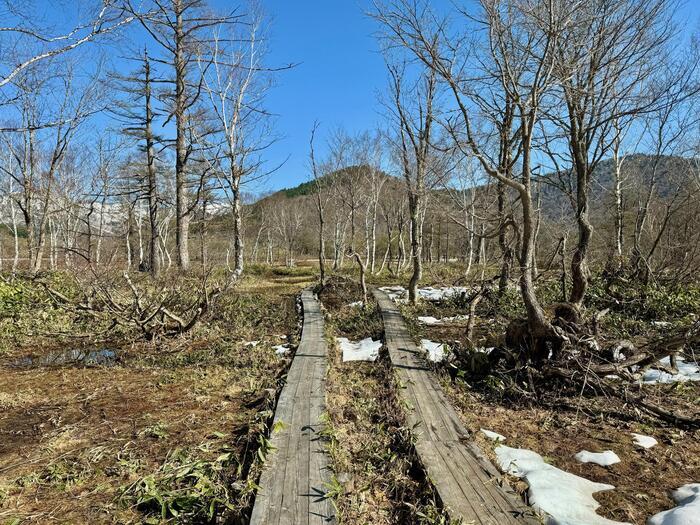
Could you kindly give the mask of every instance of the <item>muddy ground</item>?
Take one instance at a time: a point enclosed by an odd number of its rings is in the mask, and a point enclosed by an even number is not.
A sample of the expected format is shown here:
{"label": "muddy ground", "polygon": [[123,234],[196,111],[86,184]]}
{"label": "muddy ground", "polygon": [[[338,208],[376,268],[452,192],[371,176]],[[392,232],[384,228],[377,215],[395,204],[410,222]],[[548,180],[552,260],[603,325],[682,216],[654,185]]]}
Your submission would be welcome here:
{"label": "muddy ground", "polygon": [[[564,470],[594,481],[614,485],[616,490],[596,493],[595,497],[601,504],[598,513],[610,519],[642,525],[650,515],[676,506],[670,496],[671,491],[685,484],[700,481],[700,432],[683,430],[633,410],[616,398],[590,396],[572,393],[553,384],[550,392],[543,392],[540,400],[515,399],[504,392],[497,378],[458,373],[448,364],[435,366],[447,395],[456,407],[466,427],[495,463],[494,444],[478,431],[483,428],[506,435],[505,444],[510,447],[530,449],[540,454],[550,463]],[[450,317],[465,312],[451,300],[441,304],[424,302],[415,308],[404,306],[403,310],[416,340],[424,338],[462,348],[466,347],[466,322],[453,322],[446,326],[427,326],[417,321],[416,316]],[[667,408],[679,409],[688,414],[700,414],[700,383],[689,382],[672,385],[644,385],[644,389],[659,404]],[[473,344],[477,347],[501,346],[508,318],[498,312],[483,311],[477,320]],[[598,452],[612,449],[622,461],[609,467],[579,463],[573,456],[583,450]],[[634,445],[631,432],[653,436],[660,443],[649,450]],[[638,342],[656,335],[651,328],[642,332],[631,328],[624,335]],[[525,496],[526,484],[514,479],[513,483]],[[607,327],[612,341],[615,327]]]}
{"label": "muddy ground", "polygon": [[272,346],[298,341],[298,321],[295,294],[310,282],[309,275],[302,271],[261,274],[247,278],[236,289],[225,294],[214,317],[185,335],[151,341],[90,338],[55,337],[46,332],[101,333],[88,319],[56,313],[36,289],[36,302],[13,308],[13,316],[1,320],[2,350],[0,356],[0,523],[160,523],[179,514],[178,522],[205,523],[224,515],[233,523],[245,520],[254,490],[256,454],[264,438],[271,407],[289,360],[276,354]]}

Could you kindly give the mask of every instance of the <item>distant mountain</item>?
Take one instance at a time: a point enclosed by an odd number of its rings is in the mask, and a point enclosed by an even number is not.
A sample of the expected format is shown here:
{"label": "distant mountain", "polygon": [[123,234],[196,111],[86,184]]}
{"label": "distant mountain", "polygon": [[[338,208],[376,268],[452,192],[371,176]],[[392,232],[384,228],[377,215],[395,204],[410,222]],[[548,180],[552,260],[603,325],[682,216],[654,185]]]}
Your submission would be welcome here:
{"label": "distant mountain", "polygon": [[[678,183],[689,183],[700,174],[700,159],[672,156],[664,156],[657,158],[651,155],[635,154],[623,158],[622,171],[624,194],[635,195],[649,186],[656,162],[656,195],[663,198],[671,195]],[[559,176],[555,173],[549,173],[541,176],[542,208],[546,217],[552,220],[558,220],[564,217],[570,218],[573,210],[571,201],[561,186],[575,195],[576,182],[572,173],[568,170]],[[610,205],[614,182],[615,165],[612,159],[605,159],[598,164],[592,178],[590,197],[592,211]],[[316,194],[316,181],[310,180],[289,188],[285,188],[259,199],[250,205],[254,209],[259,207],[262,203],[284,199],[297,199]],[[322,185],[333,183],[340,184],[348,184],[354,179],[361,183],[363,166],[350,166],[322,177],[320,181]],[[397,191],[404,191],[403,180],[385,173],[381,173],[386,179],[384,190]],[[437,188],[431,192],[437,201],[444,201],[448,199],[444,190]],[[537,181],[533,182],[533,195],[536,199]]]}
{"label": "distant mountain", "polygon": [[[318,182],[323,188],[332,183],[341,185],[353,182],[359,185],[363,184],[363,175],[362,170],[368,170],[368,166],[350,166],[325,175],[320,178]],[[257,200],[254,204],[260,203],[264,201],[275,200],[282,198],[292,199],[316,194],[317,185],[317,181],[313,180],[309,180],[290,188],[285,188],[271,194],[265,196]],[[381,171],[380,176],[386,178],[388,184],[401,184],[400,180]]]}

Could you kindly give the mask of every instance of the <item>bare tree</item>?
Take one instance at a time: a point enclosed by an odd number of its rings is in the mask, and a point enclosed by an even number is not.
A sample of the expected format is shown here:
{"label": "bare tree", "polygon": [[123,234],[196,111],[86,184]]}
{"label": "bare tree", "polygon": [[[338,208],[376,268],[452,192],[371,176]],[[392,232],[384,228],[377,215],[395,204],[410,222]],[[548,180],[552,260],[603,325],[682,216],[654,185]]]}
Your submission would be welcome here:
{"label": "bare tree", "polygon": [[[541,117],[542,101],[551,90],[553,81],[553,50],[560,32],[562,22],[552,0],[532,5],[512,0],[484,0],[480,1],[481,13],[477,16],[467,12],[462,13],[470,26],[475,19],[483,29],[484,41],[475,49],[464,48],[464,44],[473,40],[463,33],[451,34],[449,24],[432,13],[427,3],[422,1],[397,0],[388,5],[376,3],[376,16],[386,29],[388,39],[410,51],[414,57],[439,76],[453,96],[458,115],[447,124],[456,146],[466,154],[473,155],[480,163],[483,170],[492,178],[517,192],[521,209],[520,254],[520,287],[527,312],[530,337],[536,342],[530,347],[536,360],[546,357],[546,343],[560,341],[561,337],[547,318],[536,296],[532,272],[534,249],[535,212],[531,193],[533,138]],[[488,135],[478,134],[473,122],[476,114],[488,118],[489,113],[479,111],[494,106],[500,108],[512,107],[516,135],[505,140],[514,140],[520,166],[519,178],[512,175],[510,162],[506,165],[489,157]],[[484,87],[487,97],[479,92],[480,80],[488,84]]]}
{"label": "bare tree", "polygon": [[314,146],[315,136],[319,126],[318,122],[314,122],[311,133],[309,144],[310,149],[309,158],[312,176],[315,188],[315,202],[319,225],[318,234],[318,251],[319,273],[319,279],[321,287],[325,286],[326,278],[326,268],[325,263],[326,259],[325,236],[325,210],[332,194],[328,189],[330,173],[323,173],[320,166],[317,163]]}
{"label": "bare tree", "polygon": [[[21,122],[13,127],[15,131],[1,135],[14,159],[14,167],[8,173],[22,190],[16,201],[23,216],[26,229],[30,271],[37,272],[41,269],[51,209],[51,197],[57,182],[57,176],[80,124],[95,112],[100,103],[97,82],[93,79],[82,85],[76,82],[73,63],[63,63],[54,70],[37,66],[23,70],[21,74],[15,77],[14,88],[16,92],[14,104]],[[48,96],[58,98],[57,104],[48,100]],[[41,66],[52,65],[44,61]]]}
{"label": "bare tree", "polygon": [[[88,20],[80,21],[73,28],[62,34],[51,34],[50,30],[37,27],[37,12],[30,3],[25,8],[14,1],[10,13],[4,13],[3,19],[16,24],[0,28],[0,60],[3,70],[0,74],[0,88],[11,83],[26,70],[41,62],[71,51],[87,43],[97,40],[100,36],[113,33],[133,21],[134,16],[127,14],[121,5],[121,0],[103,0],[92,10],[93,14]],[[3,42],[3,37],[10,38],[10,43]],[[5,0],[6,4],[11,0]]]}
{"label": "bare tree", "polygon": [[[196,198],[201,190],[201,177],[198,178],[198,193],[194,197],[189,194],[188,165],[194,150],[193,129],[196,120],[194,115],[202,90],[202,75],[195,62],[202,52],[211,42],[208,31],[217,26],[235,24],[239,17],[235,14],[216,16],[209,13],[204,0],[151,0],[153,8],[143,12],[130,0],[126,0],[126,8],[137,19],[163,51],[165,58],[153,60],[172,68],[173,75],[167,82],[174,87],[163,95],[170,104],[167,122],[175,119],[176,135],[174,142],[176,159],[175,172],[175,202],[177,265],[186,271],[190,267],[189,244],[189,228],[192,214],[197,206]],[[200,138],[203,133],[196,133]]]}
{"label": "bare tree", "polygon": [[415,303],[417,299],[417,288],[422,276],[422,217],[426,195],[426,186],[429,173],[434,167],[431,153],[435,120],[434,107],[437,89],[437,74],[434,68],[427,68],[417,73],[418,79],[410,84],[406,77],[405,64],[394,64],[387,62],[390,79],[390,87],[393,105],[391,109],[396,123],[398,138],[396,142],[401,171],[407,190],[410,224],[411,244],[411,255],[413,270],[408,289],[410,303]]}
{"label": "bare tree", "polygon": [[615,140],[615,123],[617,119],[646,110],[654,101],[650,99],[646,83],[655,70],[659,60],[663,60],[666,45],[674,34],[671,18],[677,4],[675,0],[598,0],[591,2],[580,2],[572,9],[563,4],[558,9],[568,9],[570,18],[553,47],[554,72],[566,109],[560,114],[554,110],[550,115],[566,137],[572,169],[576,182],[576,216],[578,227],[578,242],[572,260],[571,268],[573,283],[570,299],[572,303],[580,305],[585,297],[588,281],[587,255],[593,228],[589,216],[589,197],[592,173],[599,162],[609,151]]}
{"label": "bare tree", "polygon": [[[231,208],[233,224],[234,277],[239,277],[243,273],[244,259],[244,230],[242,220],[241,188],[243,183],[256,180],[267,175],[262,169],[263,162],[262,153],[275,141],[270,126],[270,115],[263,106],[270,82],[271,70],[266,68],[263,62],[265,57],[264,36],[262,32],[263,16],[253,11],[237,25],[222,24],[230,30],[225,39],[215,30],[209,56],[200,54],[198,58],[203,80],[203,87],[208,96],[213,116],[212,133],[209,139],[202,137],[205,143],[215,141],[205,149],[213,152],[213,164]],[[233,30],[243,28],[240,33]]]}
{"label": "bare tree", "polygon": [[130,75],[114,75],[119,90],[126,95],[125,100],[120,100],[113,106],[112,113],[123,125],[124,133],[138,142],[145,158],[143,163],[136,162],[134,172],[139,181],[134,188],[140,198],[145,198],[148,204],[149,235],[148,270],[155,276],[161,272],[162,263],[158,250],[160,233],[158,212],[160,203],[158,187],[157,160],[156,146],[162,141],[156,134],[154,128],[155,119],[160,115],[155,106],[154,80],[150,56],[145,48],[139,59],[139,69]]}

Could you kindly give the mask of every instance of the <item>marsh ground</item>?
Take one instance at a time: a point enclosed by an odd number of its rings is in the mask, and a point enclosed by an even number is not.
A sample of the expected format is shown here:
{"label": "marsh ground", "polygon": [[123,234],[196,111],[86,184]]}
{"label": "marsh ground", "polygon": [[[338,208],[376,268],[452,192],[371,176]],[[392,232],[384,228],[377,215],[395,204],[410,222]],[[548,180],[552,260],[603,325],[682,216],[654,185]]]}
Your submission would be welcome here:
{"label": "marsh ground", "polygon": [[[279,385],[289,361],[275,354],[274,345],[298,342],[298,322],[295,296],[311,280],[310,273],[304,270],[259,271],[222,296],[215,315],[183,336],[145,341],[126,331],[114,331],[103,337],[104,320],[65,310],[51,301],[36,282],[21,279],[2,286],[8,312],[0,322],[0,411],[0,523],[154,523],[178,516],[181,523],[209,522],[214,515],[227,516],[234,523],[245,516],[253,493],[259,449],[264,451],[264,436]],[[99,361],[71,359],[105,349],[109,351]],[[44,276],[59,287],[65,276]]]}

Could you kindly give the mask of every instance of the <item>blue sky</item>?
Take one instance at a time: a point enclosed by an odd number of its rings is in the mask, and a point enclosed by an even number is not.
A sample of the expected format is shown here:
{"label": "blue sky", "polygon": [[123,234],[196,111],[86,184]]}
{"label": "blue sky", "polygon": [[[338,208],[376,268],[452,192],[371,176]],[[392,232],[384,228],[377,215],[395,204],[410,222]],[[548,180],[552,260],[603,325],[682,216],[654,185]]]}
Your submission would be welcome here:
{"label": "blue sky", "polygon": [[[313,121],[318,120],[322,126],[318,136],[318,154],[322,155],[325,136],[335,128],[341,126],[350,132],[370,130],[382,125],[382,112],[377,96],[386,86],[386,73],[374,34],[378,27],[365,13],[371,8],[371,0],[257,0],[271,20],[269,66],[298,63],[297,68],[279,73],[276,86],[269,94],[268,109],[277,115],[276,128],[280,140],[267,151],[269,168],[288,160],[269,180],[246,189],[253,193],[293,186],[308,179],[308,140]],[[62,16],[68,17],[75,5],[72,0],[28,0],[39,17],[55,21]],[[700,14],[700,0],[686,0],[677,15],[677,21],[686,34],[697,31]],[[241,3],[236,0],[208,0],[217,11],[229,12]],[[454,0],[431,0],[434,5],[447,6]],[[128,53],[125,48],[112,59],[119,63],[118,57]],[[456,0],[461,4],[470,4],[475,0]],[[125,67],[127,71],[133,66],[115,64],[118,69]],[[68,25],[73,20],[62,20]],[[65,9],[55,9],[62,4]]]}
{"label": "blue sky", "polygon": [[[270,94],[269,109],[279,115],[277,127],[283,138],[268,151],[270,166],[290,159],[258,189],[275,189],[293,186],[308,179],[308,139],[314,120],[320,120],[319,144],[325,139],[323,135],[339,125],[351,132],[382,127],[381,108],[378,102],[378,94],[386,86],[386,75],[382,58],[374,34],[379,26],[365,14],[371,7],[371,0],[260,0],[267,14],[272,18],[270,60],[271,64],[301,63],[296,69],[280,74],[277,87]],[[689,33],[697,29],[700,12],[700,0],[687,0],[678,14],[678,24]],[[223,7],[234,5],[232,0],[217,0],[216,5]],[[434,0],[433,4],[448,5],[452,0]],[[470,4],[472,0],[459,0],[460,4]]]}
{"label": "blue sky", "polygon": [[295,69],[281,73],[278,78],[278,85],[270,94],[269,109],[278,115],[278,128],[283,137],[269,152],[271,166],[277,164],[289,157],[286,163],[266,184],[272,188],[292,186],[307,179],[308,142],[313,120],[318,120],[322,127],[319,133],[319,149],[325,134],[335,127],[342,126],[350,132],[370,129],[381,124],[377,96],[385,81],[384,64],[373,34],[376,24],[364,14],[368,8],[368,3],[354,0],[306,0],[302,1],[268,0],[263,3],[267,12],[272,17],[270,62],[281,64],[292,62],[300,63]]}

